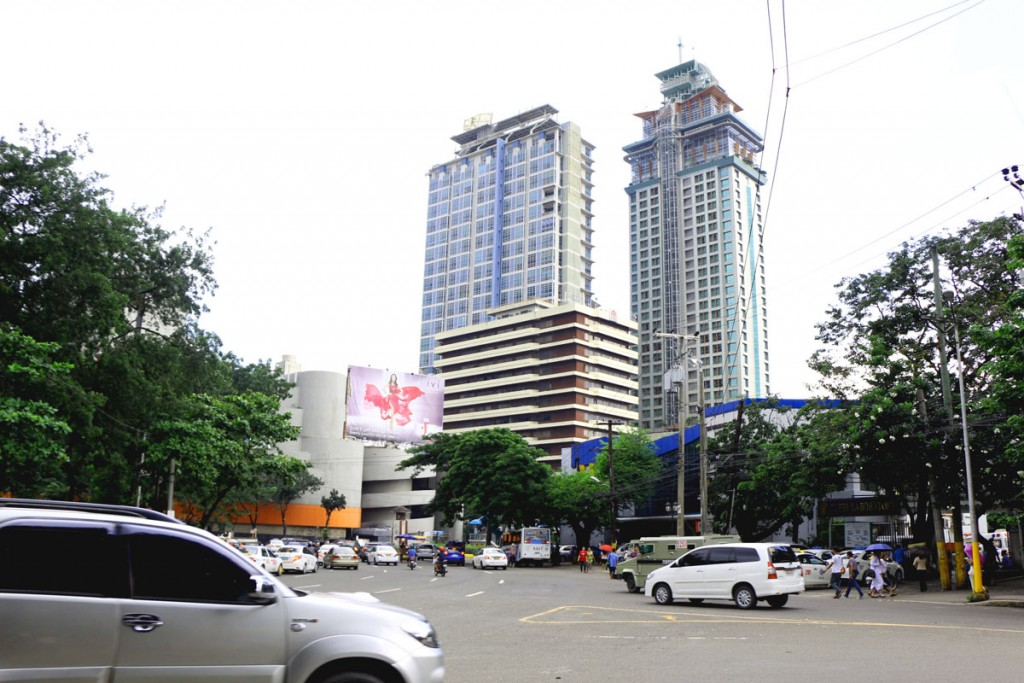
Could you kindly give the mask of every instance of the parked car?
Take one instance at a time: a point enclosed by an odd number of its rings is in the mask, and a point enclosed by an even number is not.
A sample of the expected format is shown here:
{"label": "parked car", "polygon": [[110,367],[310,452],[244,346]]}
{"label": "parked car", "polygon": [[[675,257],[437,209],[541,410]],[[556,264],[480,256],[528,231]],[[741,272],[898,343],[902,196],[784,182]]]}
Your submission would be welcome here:
{"label": "parked car", "polygon": [[265,546],[256,544],[238,546],[238,550],[244,554],[248,560],[257,566],[273,574],[279,574],[283,573],[283,568],[280,559],[275,553]]}
{"label": "parked car", "polygon": [[204,680],[273,680],[297,683],[332,680],[435,682],[444,678],[443,655],[433,628],[422,615],[368,598],[296,591],[259,568],[211,534],[154,511],[124,506],[0,498],[0,558],[23,557],[26,548],[57,547],[77,561],[72,571],[64,563],[0,561],[0,643],[4,643],[0,666],[4,680],[119,680],[124,676],[147,681]]}
{"label": "parked car", "polygon": [[440,551],[443,555],[445,560],[449,565],[458,566],[465,566],[465,556],[462,550],[454,547],[449,547]]}
{"label": "parked car", "polygon": [[578,553],[578,552],[574,546],[562,545],[557,549],[562,561],[569,562],[573,561]]}
{"label": "parked car", "polygon": [[753,609],[759,600],[765,600],[772,608],[781,608],[786,604],[790,595],[799,594],[805,587],[800,565],[790,546],[764,543],[731,543],[704,546],[691,550],[670,564],[648,574],[645,585],[645,595],[662,605],[669,604],[676,599],[685,599],[697,604],[709,599],[732,600],[740,609]]}
{"label": "parked car", "polygon": [[317,572],[317,558],[312,549],[308,546],[302,545],[283,545],[276,552],[278,557],[281,561],[282,570],[286,572],[290,571],[302,573],[313,572]]}
{"label": "parked car", "polygon": [[333,569],[342,568],[359,570],[360,560],[358,556],[350,547],[340,546],[331,546],[331,550],[326,553],[324,557],[324,565],[325,569]]}
{"label": "parked car", "polygon": [[400,558],[396,550],[391,545],[376,545],[369,551],[368,558],[369,563],[374,565],[383,564],[392,564],[397,566]]}
{"label": "parked car", "polygon": [[472,565],[473,569],[485,569],[490,568],[507,570],[508,566],[508,557],[501,549],[488,547],[483,549],[473,557],[473,561]]}
{"label": "parked car", "polygon": [[829,587],[831,578],[831,569],[829,563],[822,559],[816,555],[809,553],[802,553],[797,555],[804,578],[805,588]]}
{"label": "parked car", "polygon": [[[866,585],[870,582],[874,575],[874,571],[870,567],[870,562],[872,555],[872,551],[854,551],[854,558],[857,564],[857,579],[862,585]],[[904,571],[902,566],[890,558],[886,564],[886,568],[889,575],[898,583],[903,581],[904,575]]]}

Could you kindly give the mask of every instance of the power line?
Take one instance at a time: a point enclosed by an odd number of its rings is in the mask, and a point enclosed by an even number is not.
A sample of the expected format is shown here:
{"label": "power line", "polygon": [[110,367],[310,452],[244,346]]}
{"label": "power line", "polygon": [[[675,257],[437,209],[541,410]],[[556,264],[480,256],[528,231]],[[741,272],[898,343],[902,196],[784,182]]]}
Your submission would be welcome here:
{"label": "power line", "polygon": [[962,14],[983,4],[986,0],[979,0],[976,3],[966,8],[910,34],[848,62],[834,68],[821,73],[798,84],[793,87],[800,87],[850,66],[917,36]]}
{"label": "power line", "polygon": [[832,53],[905,27],[933,16],[947,11],[959,5],[965,4],[972,0],[960,0],[960,1],[941,9],[934,11],[898,25],[852,41],[844,44],[792,62],[791,65],[797,65]]}

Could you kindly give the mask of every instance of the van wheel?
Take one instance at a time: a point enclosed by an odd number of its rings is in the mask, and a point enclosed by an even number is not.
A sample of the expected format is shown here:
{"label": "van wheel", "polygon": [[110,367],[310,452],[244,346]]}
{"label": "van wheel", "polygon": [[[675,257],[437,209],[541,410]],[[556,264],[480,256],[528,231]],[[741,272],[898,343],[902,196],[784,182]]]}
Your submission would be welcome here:
{"label": "van wheel", "polygon": [[673,598],[671,590],[666,584],[661,583],[656,586],[652,592],[655,602],[660,605],[667,605],[673,603]]}
{"label": "van wheel", "polygon": [[788,595],[781,595],[779,596],[771,596],[766,599],[770,607],[777,609],[781,608],[787,604],[788,600]]}
{"label": "van wheel", "polygon": [[734,589],[733,594],[734,600],[737,606],[741,609],[752,609],[756,606],[757,600],[756,594],[751,586],[745,584],[741,584]]}
{"label": "van wheel", "polygon": [[637,592],[637,588],[633,574],[626,574],[624,577],[624,581],[628,592],[633,593]]}

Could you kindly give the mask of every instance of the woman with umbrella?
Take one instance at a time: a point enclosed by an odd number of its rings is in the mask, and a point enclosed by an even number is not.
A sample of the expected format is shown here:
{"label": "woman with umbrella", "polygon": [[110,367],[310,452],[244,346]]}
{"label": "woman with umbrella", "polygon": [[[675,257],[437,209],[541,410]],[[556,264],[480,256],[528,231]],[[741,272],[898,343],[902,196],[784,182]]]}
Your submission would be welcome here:
{"label": "woman with umbrella", "polygon": [[[887,563],[882,553],[891,548],[887,545],[878,543],[867,546],[867,550],[872,552],[872,556],[869,563],[869,567],[873,572],[872,580],[870,585],[869,596],[875,598],[885,597],[881,594],[885,587],[885,576],[888,570]],[[890,588],[889,592],[890,596],[894,595],[894,591]]]}

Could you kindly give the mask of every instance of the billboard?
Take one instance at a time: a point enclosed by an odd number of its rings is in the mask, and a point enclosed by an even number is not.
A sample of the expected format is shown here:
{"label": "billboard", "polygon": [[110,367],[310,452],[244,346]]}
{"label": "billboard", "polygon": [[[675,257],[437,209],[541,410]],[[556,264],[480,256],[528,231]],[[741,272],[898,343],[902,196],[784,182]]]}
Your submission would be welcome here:
{"label": "billboard", "polygon": [[428,435],[442,431],[444,388],[444,380],[440,377],[355,366],[349,366],[348,379],[346,436],[399,443],[423,443]]}

